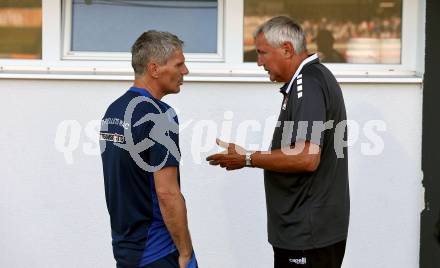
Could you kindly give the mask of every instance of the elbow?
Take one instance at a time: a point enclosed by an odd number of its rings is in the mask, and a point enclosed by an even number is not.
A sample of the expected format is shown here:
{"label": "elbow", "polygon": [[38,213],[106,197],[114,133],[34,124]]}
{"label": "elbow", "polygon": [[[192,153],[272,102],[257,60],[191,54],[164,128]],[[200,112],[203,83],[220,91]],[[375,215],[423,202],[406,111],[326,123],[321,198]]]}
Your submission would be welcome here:
{"label": "elbow", "polygon": [[156,193],[159,203],[166,206],[167,204],[171,204],[172,203],[177,199],[179,198],[181,194],[180,191],[174,190],[176,191],[166,190],[157,190]]}
{"label": "elbow", "polygon": [[311,155],[307,158],[306,162],[304,166],[305,172],[314,172],[318,169],[320,162],[320,156],[318,155]]}

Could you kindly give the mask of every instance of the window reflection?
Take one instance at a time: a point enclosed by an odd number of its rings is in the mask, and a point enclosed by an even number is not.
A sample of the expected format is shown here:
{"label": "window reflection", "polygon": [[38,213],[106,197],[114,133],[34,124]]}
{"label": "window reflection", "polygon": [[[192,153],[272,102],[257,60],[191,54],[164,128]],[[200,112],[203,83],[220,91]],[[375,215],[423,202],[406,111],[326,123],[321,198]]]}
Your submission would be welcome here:
{"label": "window reflection", "polygon": [[401,27],[402,5],[401,0],[298,0],[291,1],[287,0],[264,1],[260,0],[245,0],[244,33],[244,62],[256,61],[256,55],[254,47],[252,34],[259,25],[274,16],[281,15],[288,15],[303,26],[307,36],[307,46],[310,53],[319,52],[322,62],[339,63],[348,63],[401,64]]}
{"label": "window reflection", "polygon": [[0,58],[25,59],[41,59],[42,49],[42,25],[41,0],[24,0],[18,1],[4,0],[0,0]]}
{"label": "window reflection", "polygon": [[132,44],[142,32],[152,29],[163,31],[168,31],[177,35],[185,42],[184,51],[188,53],[217,53],[217,29],[218,5],[217,0],[168,1],[160,0],[149,1],[143,0],[121,0],[117,1],[107,0],[72,0],[72,17],[71,50],[76,51],[99,52],[129,52]]}

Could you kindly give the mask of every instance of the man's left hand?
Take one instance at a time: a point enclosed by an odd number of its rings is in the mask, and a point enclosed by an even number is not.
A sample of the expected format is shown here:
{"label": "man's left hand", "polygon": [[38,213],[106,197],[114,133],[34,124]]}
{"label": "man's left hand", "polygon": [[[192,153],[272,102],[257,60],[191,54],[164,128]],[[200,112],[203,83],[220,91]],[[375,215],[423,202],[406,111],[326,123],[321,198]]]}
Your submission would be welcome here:
{"label": "man's left hand", "polygon": [[245,166],[245,156],[246,150],[243,148],[233,143],[229,143],[219,140],[221,139],[216,139],[217,146],[218,145],[226,150],[220,153],[209,156],[205,159],[212,165],[219,165],[227,170],[234,170],[242,168]]}

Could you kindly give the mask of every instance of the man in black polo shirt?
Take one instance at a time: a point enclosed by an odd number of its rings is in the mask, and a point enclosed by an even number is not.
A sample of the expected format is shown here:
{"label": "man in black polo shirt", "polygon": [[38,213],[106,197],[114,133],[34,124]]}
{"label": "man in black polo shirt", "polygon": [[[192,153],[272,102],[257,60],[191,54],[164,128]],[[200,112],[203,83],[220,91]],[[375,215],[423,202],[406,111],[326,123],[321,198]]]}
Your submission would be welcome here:
{"label": "man in black polo shirt", "polygon": [[182,50],[183,42],[174,35],[166,32],[150,31],[141,34],[132,47],[132,63],[135,73],[134,85],[125,93],[111,104],[105,113],[100,134],[106,201],[111,223],[113,252],[118,268],[140,267],[145,268],[197,268],[197,263],[194,255],[188,227],[185,202],[180,190],[179,167],[180,155],[178,135],[178,119],[173,109],[160,99],[166,95],[178,93],[182,84],[184,75],[188,74]]}
{"label": "man in black polo shirt", "polygon": [[349,192],[346,138],[346,115],[344,102],[341,90],[335,78],[329,70],[319,62],[318,55],[307,55],[305,36],[301,27],[288,18],[282,16],[273,18],[259,27],[255,34],[256,47],[258,56],[258,65],[263,67],[268,71],[271,81],[284,82],[281,92],[283,96],[278,124],[274,132],[271,148],[268,152],[248,152],[236,145],[217,141],[220,146],[227,148],[227,152],[210,156],[206,159],[213,165],[219,165],[229,170],[239,169],[245,166],[263,168],[264,172],[268,223],[268,239],[274,250],[274,267],[300,267],[327,268],[340,267],[344,256],[349,220]]}

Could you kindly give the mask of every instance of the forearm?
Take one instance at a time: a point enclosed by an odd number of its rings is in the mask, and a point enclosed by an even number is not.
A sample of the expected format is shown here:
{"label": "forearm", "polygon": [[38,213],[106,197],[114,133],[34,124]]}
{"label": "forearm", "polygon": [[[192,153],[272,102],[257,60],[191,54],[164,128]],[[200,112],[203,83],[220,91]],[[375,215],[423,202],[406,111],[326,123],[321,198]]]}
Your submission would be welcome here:
{"label": "forearm", "polygon": [[316,153],[310,152],[308,148],[306,150],[295,148],[284,148],[283,150],[279,149],[277,150],[261,152],[259,151],[252,154],[252,166],[260,168],[267,170],[285,173],[292,173],[311,172],[315,171],[319,163],[319,157]]}
{"label": "forearm", "polygon": [[164,221],[167,228],[181,256],[185,256],[190,257],[193,250],[189,231],[188,226],[186,206],[182,195],[179,191],[179,193],[175,193],[165,194],[159,197],[159,204]]}

